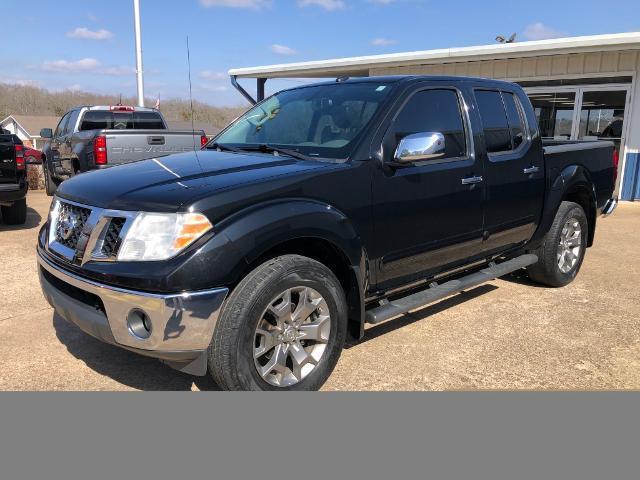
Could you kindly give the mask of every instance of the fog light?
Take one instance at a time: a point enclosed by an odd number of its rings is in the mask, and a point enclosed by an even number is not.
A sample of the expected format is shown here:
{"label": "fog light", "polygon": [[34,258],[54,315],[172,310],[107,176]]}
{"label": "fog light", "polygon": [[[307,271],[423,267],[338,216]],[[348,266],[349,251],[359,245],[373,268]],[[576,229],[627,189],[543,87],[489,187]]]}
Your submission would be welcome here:
{"label": "fog light", "polygon": [[144,311],[138,309],[134,309],[127,315],[127,321],[129,332],[134,336],[140,339],[145,339],[149,338],[151,334],[152,326],[150,319]]}

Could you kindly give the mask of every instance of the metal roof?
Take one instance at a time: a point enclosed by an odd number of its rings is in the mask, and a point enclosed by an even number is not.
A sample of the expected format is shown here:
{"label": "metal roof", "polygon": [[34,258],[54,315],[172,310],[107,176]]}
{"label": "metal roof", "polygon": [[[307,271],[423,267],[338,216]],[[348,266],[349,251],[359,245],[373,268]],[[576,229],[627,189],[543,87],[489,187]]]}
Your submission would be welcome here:
{"label": "metal roof", "polygon": [[640,32],[625,33],[572,37],[543,40],[455,48],[451,48],[335,59],[232,69],[228,73],[239,78],[303,78],[349,76],[368,76],[371,68],[395,66],[436,64],[440,63],[463,62],[491,59],[516,58],[545,55],[602,51],[640,49]]}

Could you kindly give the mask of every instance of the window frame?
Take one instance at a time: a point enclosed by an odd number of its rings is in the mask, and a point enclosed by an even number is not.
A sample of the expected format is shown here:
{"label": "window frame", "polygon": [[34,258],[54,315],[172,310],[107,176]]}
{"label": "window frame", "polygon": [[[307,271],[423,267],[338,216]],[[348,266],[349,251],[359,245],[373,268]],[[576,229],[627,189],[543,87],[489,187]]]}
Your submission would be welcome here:
{"label": "window frame", "polygon": [[[492,157],[499,157],[495,160],[507,160],[511,158],[500,158],[512,155],[517,156],[521,151],[529,148],[532,140],[531,130],[529,125],[521,99],[516,91],[504,88],[478,87],[473,87],[474,100],[477,107],[482,133],[484,139],[484,125],[482,121],[482,117],[477,99],[475,96],[476,91],[489,91],[498,93],[500,97],[507,122],[512,149],[496,152],[487,152],[485,140],[485,151],[489,159],[492,160]],[[523,126],[523,141],[519,146],[514,149],[512,132],[506,105],[504,98],[504,93],[513,95],[517,111]]]}
{"label": "window frame", "polygon": [[[77,125],[80,115],[80,110],[78,109],[74,109],[67,113],[69,113],[69,117],[65,126],[63,135],[65,136],[71,133],[75,133],[75,126]],[[75,121],[73,125],[72,126],[70,122],[71,122],[75,115]]]}
{"label": "window frame", "polygon": [[[426,86],[421,86],[413,90],[398,107],[390,121],[388,128],[383,137],[384,138],[391,134],[395,135],[395,122],[406,106],[411,101],[415,95],[425,91],[436,90],[442,90],[453,91],[457,96],[459,112],[461,116],[465,139],[466,153],[464,156],[460,156],[437,159],[417,161],[407,165],[408,167],[413,166],[421,166],[466,161],[474,157],[474,141],[469,114],[469,110],[462,90],[452,85],[430,85]],[[391,156],[394,161],[395,148]]]}

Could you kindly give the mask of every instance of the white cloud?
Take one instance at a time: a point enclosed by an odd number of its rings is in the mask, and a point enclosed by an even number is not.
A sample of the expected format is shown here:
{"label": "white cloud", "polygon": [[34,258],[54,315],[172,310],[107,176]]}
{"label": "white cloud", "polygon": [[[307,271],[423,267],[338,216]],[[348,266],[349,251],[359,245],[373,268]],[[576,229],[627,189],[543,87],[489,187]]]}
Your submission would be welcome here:
{"label": "white cloud", "polygon": [[82,90],[82,88],[80,84],[74,84],[70,86],[66,88],[66,90],[74,92],[77,92]]}
{"label": "white cloud", "polygon": [[228,79],[227,74],[220,72],[215,72],[207,70],[203,70],[205,71],[201,71],[198,75],[199,77],[205,80],[219,80]]}
{"label": "white cloud", "polygon": [[85,27],[77,27],[74,31],[67,32],[66,36],[72,38],[86,39],[93,40],[107,40],[113,38],[113,33],[105,29],[95,30],[91,30]]}
{"label": "white cloud", "polygon": [[270,47],[271,51],[277,54],[282,55],[294,55],[298,52],[297,51],[287,46],[278,44],[272,44]]}
{"label": "white cloud", "polygon": [[298,6],[303,7],[314,6],[318,6],[325,9],[325,10],[330,11],[341,9],[345,7],[344,1],[340,0],[298,0]]}
{"label": "white cloud", "polygon": [[76,61],[58,60],[44,61],[40,68],[45,71],[53,72],[72,73],[94,71],[101,66],[99,61],[93,58],[85,58]]}
{"label": "white cloud", "polygon": [[208,8],[213,7],[217,7],[238,8],[258,10],[263,8],[267,6],[271,3],[269,0],[200,0],[201,5]]}
{"label": "white cloud", "polygon": [[371,40],[371,45],[378,46],[386,46],[391,45],[397,43],[395,40],[394,40],[381,37]]}
{"label": "white cloud", "polygon": [[135,74],[135,68],[128,66],[114,66],[110,67],[107,67],[99,71],[99,73],[112,76],[118,76],[131,75]]}
{"label": "white cloud", "polygon": [[566,32],[559,31],[547,26],[540,22],[539,22],[528,25],[523,32],[524,38],[528,40],[540,40],[556,38],[566,36]]}

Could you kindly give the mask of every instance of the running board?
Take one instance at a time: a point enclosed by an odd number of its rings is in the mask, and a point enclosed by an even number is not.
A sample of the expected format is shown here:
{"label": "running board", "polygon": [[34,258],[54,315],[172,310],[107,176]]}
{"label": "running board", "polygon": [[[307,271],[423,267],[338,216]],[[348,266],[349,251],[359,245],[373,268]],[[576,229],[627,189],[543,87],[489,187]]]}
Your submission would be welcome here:
{"label": "running board", "polygon": [[492,263],[486,268],[458,279],[441,284],[433,283],[431,287],[413,294],[391,301],[366,311],[365,316],[366,323],[377,324],[396,317],[465,290],[475,287],[538,262],[538,257],[533,254],[526,254],[499,264]]}

